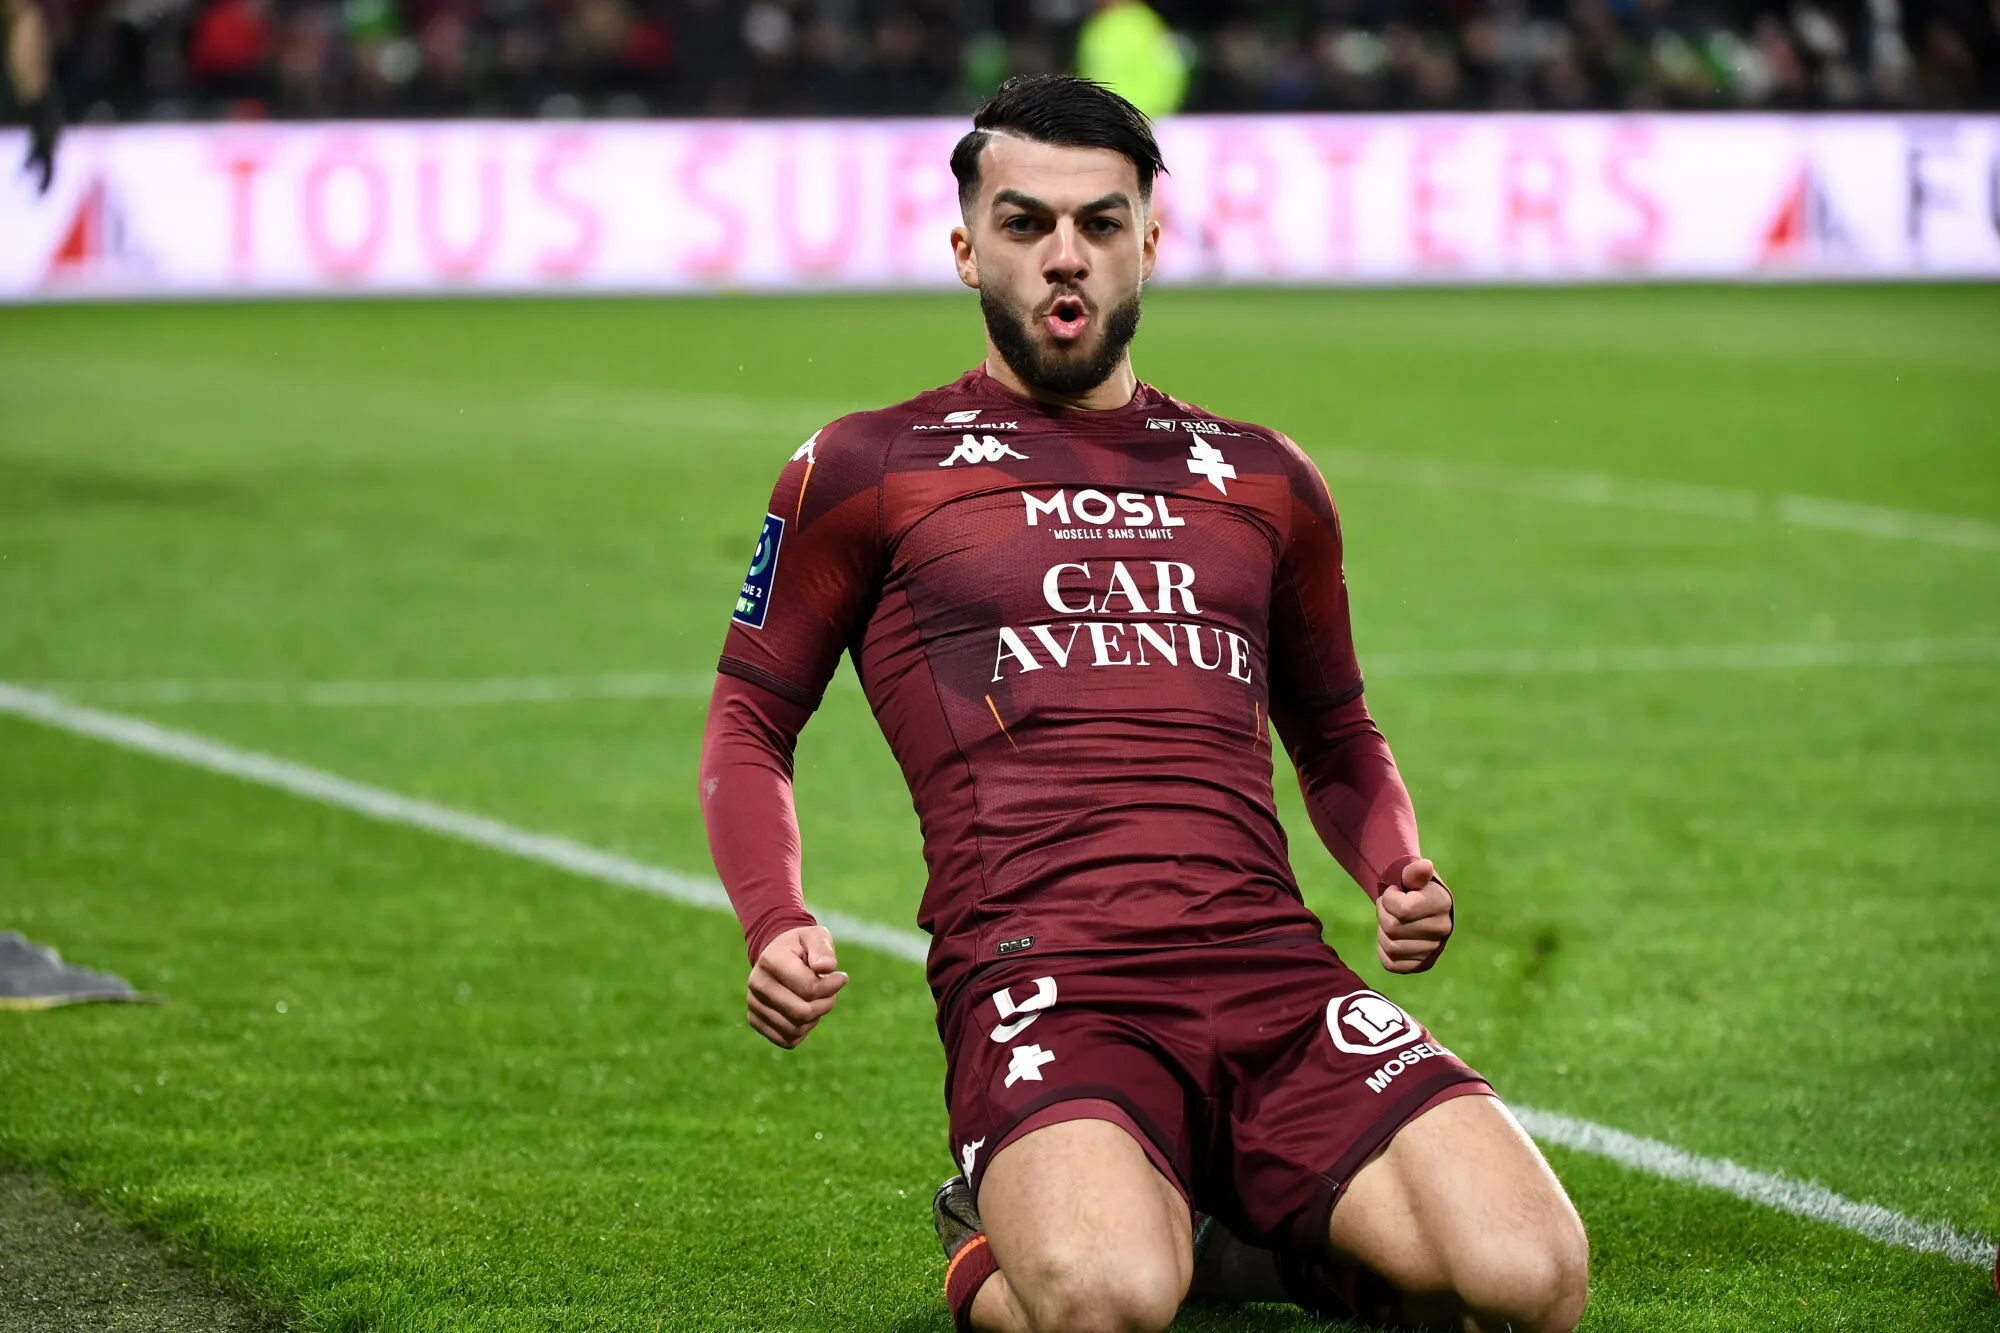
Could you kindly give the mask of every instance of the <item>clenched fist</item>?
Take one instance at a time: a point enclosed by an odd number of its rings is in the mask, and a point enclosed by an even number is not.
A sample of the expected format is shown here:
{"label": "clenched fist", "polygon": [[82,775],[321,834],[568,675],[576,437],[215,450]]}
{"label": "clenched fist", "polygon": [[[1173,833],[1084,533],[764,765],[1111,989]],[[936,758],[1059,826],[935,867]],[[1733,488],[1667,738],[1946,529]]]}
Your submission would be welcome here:
{"label": "clenched fist", "polygon": [[775,938],[758,957],[748,979],[748,1021],[753,1028],[771,1042],[786,1049],[796,1048],[831,1008],[849,976],[839,970],[831,934],[821,926],[792,928]]}
{"label": "clenched fist", "polygon": [[1402,974],[1423,972],[1433,965],[1454,930],[1452,892],[1435,874],[1434,864],[1420,857],[1407,863],[1401,873],[1402,887],[1387,887],[1377,901],[1378,933],[1378,959],[1387,971]]}

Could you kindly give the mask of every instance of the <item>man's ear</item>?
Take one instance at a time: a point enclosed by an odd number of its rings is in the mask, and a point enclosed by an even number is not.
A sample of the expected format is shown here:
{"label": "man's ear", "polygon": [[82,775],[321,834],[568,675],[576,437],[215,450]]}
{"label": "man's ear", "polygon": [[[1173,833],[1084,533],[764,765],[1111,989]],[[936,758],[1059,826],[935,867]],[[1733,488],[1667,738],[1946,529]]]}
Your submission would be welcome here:
{"label": "man's ear", "polygon": [[1142,242],[1142,262],[1141,281],[1150,280],[1153,275],[1157,259],[1157,253],[1161,232],[1160,223],[1153,214],[1149,203],[1147,208],[1146,219]]}
{"label": "man's ear", "polygon": [[962,223],[951,230],[951,238],[955,267],[961,284],[976,290],[981,286],[977,257],[973,244],[970,226]]}

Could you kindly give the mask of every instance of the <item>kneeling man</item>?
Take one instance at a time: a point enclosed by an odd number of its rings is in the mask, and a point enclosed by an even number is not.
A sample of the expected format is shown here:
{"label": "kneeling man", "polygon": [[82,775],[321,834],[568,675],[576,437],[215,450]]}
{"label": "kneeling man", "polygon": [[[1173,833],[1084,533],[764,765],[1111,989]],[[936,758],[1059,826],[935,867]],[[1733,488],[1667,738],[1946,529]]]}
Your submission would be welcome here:
{"label": "kneeling man", "polygon": [[1320,838],[1377,903],[1379,960],[1399,974],[1429,969],[1453,930],[1453,896],[1422,854],[1407,789],[1362,699],[1334,504],[1314,464],[1283,433],[1210,414],[1136,379],[1128,354],[1160,234],[1150,195],[1163,161],[1145,117],[1099,85],[1057,76],[1011,80],[982,109],[952,156],[964,221],[950,235],[961,280],[980,294],[986,358],[952,384],[829,424],[801,446],[781,473],[729,628],[704,746],[701,795],[715,861],[749,938],[749,1022],[773,1043],[794,1048],[830,1010],[843,983],[830,934],[804,909],[790,769],[796,740],[845,651],[911,787],[930,873],[918,920],[933,936],[928,969],[945,1045],[951,1144],[961,1169],[935,1201],[949,1304],[959,1329],[1061,1333],[1165,1329],[1186,1297],[1291,1300],[1315,1312],[1407,1327],[1567,1331],[1586,1305],[1587,1245],[1578,1216],[1536,1148],[1478,1075],[1336,957],[1297,891],[1273,797],[1272,726],[1284,743]]}

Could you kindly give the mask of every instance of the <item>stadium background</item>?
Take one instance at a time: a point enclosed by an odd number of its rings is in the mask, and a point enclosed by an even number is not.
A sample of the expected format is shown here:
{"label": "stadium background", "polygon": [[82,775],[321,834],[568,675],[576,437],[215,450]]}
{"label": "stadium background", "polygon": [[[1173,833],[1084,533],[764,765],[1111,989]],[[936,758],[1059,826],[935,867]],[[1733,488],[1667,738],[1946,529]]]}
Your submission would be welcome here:
{"label": "stadium background", "polygon": [[[55,9],[68,133],[48,195],[10,174],[23,140],[0,145],[0,921],[167,1001],[0,1017],[0,1326],[202,1328],[945,1329],[928,1193],[949,1166],[928,997],[908,956],[921,867],[906,793],[851,679],[833,689],[799,754],[809,894],[838,915],[853,987],[800,1053],[769,1051],[741,1024],[741,945],[708,877],[693,780],[708,674],[775,468],[828,417],[949,379],[979,356],[978,325],[943,260],[953,115],[1006,72],[1083,64],[1165,100],[1167,248],[1136,351],[1141,374],[1207,407],[1284,427],[1319,461],[1343,509],[1363,666],[1437,857],[1464,894],[1460,942],[1434,975],[1370,980],[1420,1014],[1523,1109],[1593,1230],[1593,1329],[2000,1329],[1989,1269],[2000,1224],[2000,731],[1996,731],[2000,176],[1992,7],[1954,3],[1166,5],[1092,49],[1083,5],[211,3]],[[1366,904],[1321,852],[1281,774],[1300,877],[1335,946],[1366,959]],[[126,1312],[76,1231],[168,1266]],[[1188,1312],[1193,1329],[1304,1329],[1282,1309]]]}

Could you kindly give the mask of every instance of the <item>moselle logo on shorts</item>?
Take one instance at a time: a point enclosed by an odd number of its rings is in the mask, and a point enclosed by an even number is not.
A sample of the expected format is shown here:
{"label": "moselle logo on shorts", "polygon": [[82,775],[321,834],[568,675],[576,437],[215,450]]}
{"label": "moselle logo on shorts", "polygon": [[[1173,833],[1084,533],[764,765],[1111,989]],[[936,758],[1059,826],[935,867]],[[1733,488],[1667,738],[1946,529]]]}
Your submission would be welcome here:
{"label": "moselle logo on shorts", "polygon": [[1423,1034],[1420,1025],[1397,1005],[1373,991],[1363,990],[1329,1000],[1325,1018],[1336,1048],[1351,1054],[1375,1055],[1415,1041]]}
{"label": "moselle logo on shorts", "polygon": [[745,577],[732,617],[735,622],[751,628],[761,628],[765,622],[785,525],[780,517],[767,512],[749,570]]}
{"label": "moselle logo on shorts", "polygon": [[1449,1051],[1433,1042],[1425,1041],[1412,1045],[1393,1056],[1365,1080],[1371,1092],[1380,1094],[1405,1070],[1416,1067],[1420,1062],[1431,1058],[1450,1055]]}

